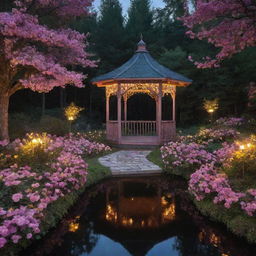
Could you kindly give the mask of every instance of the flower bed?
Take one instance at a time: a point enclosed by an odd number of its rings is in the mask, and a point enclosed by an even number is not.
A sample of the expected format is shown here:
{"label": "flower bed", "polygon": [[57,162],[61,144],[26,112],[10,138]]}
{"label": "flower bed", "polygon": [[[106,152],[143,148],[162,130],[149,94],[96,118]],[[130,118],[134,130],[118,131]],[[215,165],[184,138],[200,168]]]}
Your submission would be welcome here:
{"label": "flower bed", "polygon": [[[200,132],[192,136],[183,136],[176,142],[172,142],[167,144],[161,148],[162,158],[167,170],[175,174],[181,175],[189,179],[189,191],[196,201],[198,206],[209,215],[217,219],[221,218],[235,233],[246,236],[251,241],[256,242],[256,231],[255,233],[256,224],[253,218],[249,219],[256,216],[256,193],[255,184],[256,148],[255,144],[256,140],[254,136],[239,143],[234,140],[238,138],[238,133],[235,128],[229,129],[222,127],[225,126],[240,126],[242,121],[234,118],[230,120],[226,118],[216,122],[219,124]],[[232,218],[241,218],[245,221],[239,224],[239,228],[233,225]],[[223,216],[223,209],[230,211]],[[215,204],[217,208],[214,208]]]}
{"label": "flower bed", "polygon": [[85,158],[86,157],[110,151],[109,147],[103,144],[90,142],[81,135],[71,135],[64,137],[58,137],[45,134],[31,134],[22,140],[18,139],[9,145],[2,143],[0,163],[0,248],[4,248],[16,244],[32,239],[43,231],[41,228],[45,221],[49,209],[53,204],[61,199],[65,200],[69,196],[73,193],[79,194],[79,190],[83,189],[86,185],[88,170]]}

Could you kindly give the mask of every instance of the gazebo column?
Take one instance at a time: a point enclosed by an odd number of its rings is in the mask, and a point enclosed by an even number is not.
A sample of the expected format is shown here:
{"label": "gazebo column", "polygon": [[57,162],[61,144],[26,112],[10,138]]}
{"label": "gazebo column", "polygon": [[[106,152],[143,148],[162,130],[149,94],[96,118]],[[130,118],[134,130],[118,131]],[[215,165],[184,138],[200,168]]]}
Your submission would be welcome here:
{"label": "gazebo column", "polygon": [[176,119],[176,97],[175,93],[172,97],[173,107],[172,115],[172,119],[175,123]]}
{"label": "gazebo column", "polygon": [[172,115],[172,119],[175,123],[176,121],[176,89],[175,89],[172,94],[172,100],[173,106]]}
{"label": "gazebo column", "polygon": [[110,108],[109,107],[109,102],[110,98],[106,93],[106,125],[108,125],[109,121],[109,112]]}
{"label": "gazebo column", "polygon": [[127,95],[125,95],[124,98],[124,120],[127,121]]}
{"label": "gazebo column", "polygon": [[159,91],[157,97],[157,102],[156,100],[157,104],[156,118],[157,124],[156,122],[157,130],[157,134],[159,142],[160,143],[161,143],[162,131],[161,132],[162,124],[162,83],[160,83],[159,86]]}
{"label": "gazebo column", "polygon": [[118,83],[117,100],[118,117],[118,142],[121,143],[122,131],[121,131],[122,129],[121,127],[122,123],[121,125],[122,119],[122,103],[121,99],[122,101],[121,89],[121,85],[122,84]]}

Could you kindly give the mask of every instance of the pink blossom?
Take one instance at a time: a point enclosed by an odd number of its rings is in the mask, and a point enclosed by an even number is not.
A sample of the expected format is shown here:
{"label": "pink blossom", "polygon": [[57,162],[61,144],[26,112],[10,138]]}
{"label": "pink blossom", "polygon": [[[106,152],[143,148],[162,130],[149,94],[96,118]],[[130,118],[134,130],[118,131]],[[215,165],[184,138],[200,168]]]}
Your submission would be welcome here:
{"label": "pink blossom", "polygon": [[11,238],[14,244],[15,242],[15,244],[18,243],[21,238],[21,236],[19,235],[13,235]]}
{"label": "pink blossom", "polygon": [[7,240],[5,238],[1,237],[0,238],[0,248],[3,248],[7,242]]}
{"label": "pink blossom", "polygon": [[[221,61],[232,56],[248,47],[256,46],[256,41],[255,10],[256,5],[254,1],[250,0],[245,1],[237,0],[197,0],[194,13],[187,11],[186,15],[181,19],[186,27],[188,28],[187,35],[193,39],[197,38],[201,40],[205,39],[216,47],[220,49],[219,53],[215,57],[211,58],[204,57],[201,62],[195,61],[195,65],[199,68],[207,68],[218,67]],[[189,6],[190,1],[186,1]]]}
{"label": "pink blossom", "polygon": [[27,239],[31,239],[33,235],[30,233],[29,232],[26,236]]}
{"label": "pink blossom", "polygon": [[15,202],[19,202],[23,197],[22,193],[17,193],[12,196],[12,200]]}

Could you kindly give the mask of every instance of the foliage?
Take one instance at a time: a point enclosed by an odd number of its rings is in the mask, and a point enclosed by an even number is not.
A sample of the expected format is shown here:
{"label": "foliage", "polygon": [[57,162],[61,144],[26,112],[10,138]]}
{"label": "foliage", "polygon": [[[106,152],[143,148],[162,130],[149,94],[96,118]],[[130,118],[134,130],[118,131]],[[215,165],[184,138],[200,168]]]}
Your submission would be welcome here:
{"label": "foliage", "polygon": [[159,149],[160,148],[157,148],[151,152],[147,157],[148,160],[152,162],[158,166],[160,166],[162,169],[164,166],[161,155],[161,153]]}
{"label": "foliage", "polygon": [[126,57],[125,44],[125,40],[124,19],[122,13],[122,8],[120,2],[117,0],[101,0],[100,12],[96,26],[94,27],[93,36],[96,43],[94,48],[97,54],[101,61],[99,73],[108,72],[115,68],[123,62]]}
{"label": "foliage", "polygon": [[[52,205],[60,200],[68,200],[71,204],[79,190],[85,188],[88,166],[84,158],[109,151],[110,147],[97,143],[88,141],[83,136],[74,134],[67,137],[59,137],[46,134],[29,134],[23,140],[17,139],[13,142],[4,150],[5,154],[4,158],[0,157],[0,183],[1,191],[0,196],[1,200],[0,209],[0,247],[8,247],[18,243],[25,244],[27,240],[34,238],[44,230],[43,226],[47,223],[56,224],[55,220],[63,216],[63,212],[56,209],[53,213]],[[101,177],[107,174],[107,169],[100,176],[97,169],[94,174]],[[0,147],[6,146],[7,142],[2,141]],[[92,176],[90,182],[94,182]],[[52,221],[47,217],[51,216]],[[66,204],[62,208],[64,211]]]}
{"label": "foliage", "polygon": [[134,49],[131,47],[134,47],[134,43],[137,42],[141,34],[143,34],[144,39],[149,43],[151,42],[152,38],[153,35],[151,33],[153,29],[153,14],[151,10],[150,1],[148,0],[132,0],[131,3],[130,7],[128,11],[128,18],[127,23],[125,29],[127,34],[126,41],[127,39],[130,43],[129,45],[130,49]]}
{"label": "foliage", "polygon": [[[58,86],[63,87],[68,84],[72,84],[78,87],[83,87],[83,81],[86,76],[81,73],[70,71],[68,67],[73,66],[95,67],[95,62],[89,59],[85,44],[86,36],[63,26],[63,18],[67,19],[87,14],[92,0],[73,1],[67,0],[63,5],[63,1],[27,1],[21,0],[19,1],[13,1],[14,6],[11,10],[0,13],[0,33],[1,37],[0,42],[1,47],[0,54],[0,82],[1,86],[0,101],[1,108],[0,115],[0,122],[1,126],[0,135],[1,138],[9,139],[8,130],[8,108],[10,96],[20,89],[28,88],[34,91],[47,92]],[[47,17],[49,13],[59,18],[58,24],[48,23],[51,18]],[[6,76],[7,72],[10,76]]]}
{"label": "foliage", "polygon": [[[202,213],[209,216],[214,219],[222,222],[236,234],[245,237],[251,242],[256,242],[255,237],[255,229],[256,225],[254,216],[256,215],[256,201],[255,178],[255,161],[256,157],[255,150],[255,136],[237,141],[237,137],[234,138],[224,139],[224,143],[221,144],[212,141],[210,137],[200,141],[197,134],[193,135],[181,136],[180,140],[174,144],[170,143],[161,148],[163,161],[167,164],[165,166],[167,171],[185,177],[189,182],[189,190],[193,197],[196,205]],[[215,131],[219,133],[218,129],[237,129],[246,125],[246,120],[241,118],[221,118],[211,126],[209,135]],[[190,148],[193,143],[200,143],[196,146],[202,148],[206,151],[202,153],[202,157],[194,148],[190,154],[182,149]],[[207,162],[202,161],[206,152],[210,155]],[[219,145],[214,150],[210,150],[213,145]],[[244,175],[241,174],[244,166]],[[200,164],[195,165],[195,161]]]}
{"label": "foliage", "polygon": [[[185,28],[177,18],[183,15],[182,0],[166,0],[163,8],[154,9],[150,8],[153,20],[147,32],[143,25],[145,13],[148,13],[148,7],[136,13],[136,26],[144,28],[137,33],[127,28],[129,16],[122,21],[122,13],[119,7],[120,1],[116,0],[104,1],[104,12],[100,9],[98,13],[94,9],[92,15],[81,17],[72,23],[72,28],[77,30],[81,33],[90,33],[88,51],[93,52],[94,58],[99,60],[99,65],[97,69],[89,69],[75,68],[79,72],[83,72],[89,76],[85,81],[85,88],[80,89],[69,87],[65,89],[66,103],[74,101],[88,110],[88,124],[93,125],[90,116],[96,116],[100,123],[105,121],[104,109],[105,105],[104,90],[90,84],[90,80],[97,75],[110,71],[127,61],[133,54],[142,32],[152,56],[171,69],[187,76],[193,80],[193,84],[186,88],[177,88],[177,123],[182,126],[195,125],[202,125],[209,117],[202,108],[204,98],[210,99],[219,98],[219,108],[216,118],[223,116],[240,116],[248,112],[248,85],[256,79],[256,53],[255,48],[248,48],[242,52],[223,62],[219,69],[197,69],[188,59],[188,55],[200,60],[203,56],[210,56],[218,51],[206,42],[196,39],[192,40],[185,35]],[[10,111],[25,111],[32,115],[29,109],[40,106],[41,98],[39,94],[24,90],[19,92],[13,97]],[[46,95],[46,108],[55,108],[59,107],[60,90],[56,89]],[[133,99],[134,108],[129,108],[129,115],[135,119],[138,104],[140,104],[140,99]],[[148,106],[144,104],[139,107],[144,113],[148,113]],[[153,110],[149,115],[150,120],[156,117]],[[250,108],[250,114],[254,115],[255,109]]]}
{"label": "foliage", "polygon": [[[243,50],[247,47],[256,46],[256,36],[255,17],[256,13],[255,9],[256,5],[253,0],[225,0],[221,1],[215,0],[198,0],[196,2],[195,11],[190,14],[188,9],[186,14],[182,19],[185,25],[189,29],[187,33],[191,38],[207,39],[208,42],[221,49],[214,59],[207,56],[204,59],[203,63],[195,62],[198,68],[218,67],[220,62],[224,59],[229,57]],[[189,5],[191,1],[187,1]]]}
{"label": "foliage", "polygon": [[57,135],[59,136],[63,136],[68,133],[68,126],[66,121],[62,119],[55,117],[47,115],[43,115],[39,122],[35,122],[31,125],[35,126],[33,130],[36,132],[45,132],[51,134]]}
{"label": "foliage", "polygon": [[[16,76],[16,84],[13,88],[7,81],[2,78],[3,87],[10,95],[22,87],[28,88],[42,92],[48,92],[56,86],[62,86],[72,83],[79,87],[83,86],[82,81],[84,76],[74,72],[68,71],[66,65],[73,65],[94,66],[94,63],[88,59],[88,54],[84,51],[85,46],[84,42],[85,36],[69,29],[51,29],[45,26],[37,16],[31,14],[39,13],[43,15],[45,11],[52,11],[61,18],[69,16],[79,16],[86,13],[91,3],[87,0],[75,2],[68,1],[63,6],[60,1],[51,2],[47,1],[15,1],[16,8],[9,12],[1,12],[0,17],[2,26],[0,32],[4,41],[0,44],[4,46],[1,52],[2,64],[1,70],[13,70],[12,79]],[[65,59],[61,58],[64,53]],[[45,47],[37,47],[41,45]]]}
{"label": "foliage", "polygon": [[[256,201],[253,199],[254,193],[253,189],[248,190],[249,183],[243,185],[243,178],[245,182],[247,177],[254,178],[255,162],[256,156],[254,142],[255,139],[253,135],[249,140],[234,143],[234,138],[237,138],[238,133],[233,127],[241,125],[243,119],[235,118],[222,118],[216,121],[217,126],[199,131],[198,134],[192,135],[182,136],[178,142],[171,142],[162,147],[161,151],[164,164],[170,170],[175,171],[179,170],[179,174],[187,175],[190,171],[189,186],[190,192],[200,201],[206,198],[211,198],[215,204],[223,202],[225,207],[229,208],[235,203],[239,204],[241,208],[249,215],[254,215],[256,211]],[[238,181],[233,179],[238,177],[241,179],[241,170],[244,174],[239,188],[236,183],[235,187],[243,190],[238,192],[234,190],[234,184]],[[222,145],[215,148],[212,146],[219,140],[223,142]],[[223,126],[229,127],[224,130]]]}

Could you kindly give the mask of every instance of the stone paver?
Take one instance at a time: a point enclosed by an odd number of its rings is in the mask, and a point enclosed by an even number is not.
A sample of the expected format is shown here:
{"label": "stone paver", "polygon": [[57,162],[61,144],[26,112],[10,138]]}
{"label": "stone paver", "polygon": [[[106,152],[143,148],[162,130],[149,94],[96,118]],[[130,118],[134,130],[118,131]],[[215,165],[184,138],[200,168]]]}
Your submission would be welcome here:
{"label": "stone paver", "polygon": [[106,156],[99,158],[99,162],[104,166],[109,167],[113,175],[121,175],[134,174],[132,175],[141,174],[152,174],[161,173],[162,169],[158,166],[149,161],[146,157],[148,156],[151,151],[139,150],[122,150],[117,152],[116,152]]}

